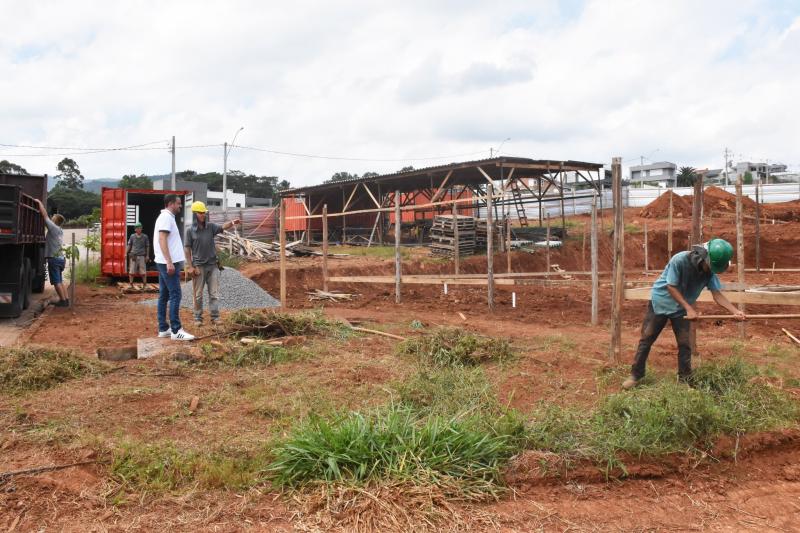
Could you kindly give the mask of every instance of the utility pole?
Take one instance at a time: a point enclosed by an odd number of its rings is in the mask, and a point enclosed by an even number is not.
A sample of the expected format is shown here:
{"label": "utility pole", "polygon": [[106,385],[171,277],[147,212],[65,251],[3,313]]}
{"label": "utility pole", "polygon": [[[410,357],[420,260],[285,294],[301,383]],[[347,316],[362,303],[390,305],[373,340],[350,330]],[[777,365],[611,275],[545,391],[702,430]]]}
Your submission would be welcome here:
{"label": "utility pole", "polygon": [[171,182],[171,190],[176,190],[176,164],[175,141],[175,136],[172,136],[172,142],[171,153],[172,159]]}
{"label": "utility pole", "polygon": [[724,153],[725,161],[724,174],[725,186],[729,185],[728,174],[728,159],[729,151],[727,147],[726,146]]}
{"label": "utility pole", "polygon": [[227,188],[227,164],[228,150],[227,148],[228,144],[226,141],[224,144],[224,159],[223,170],[222,193],[222,208],[224,215],[225,219],[227,219],[227,196],[226,192]]}

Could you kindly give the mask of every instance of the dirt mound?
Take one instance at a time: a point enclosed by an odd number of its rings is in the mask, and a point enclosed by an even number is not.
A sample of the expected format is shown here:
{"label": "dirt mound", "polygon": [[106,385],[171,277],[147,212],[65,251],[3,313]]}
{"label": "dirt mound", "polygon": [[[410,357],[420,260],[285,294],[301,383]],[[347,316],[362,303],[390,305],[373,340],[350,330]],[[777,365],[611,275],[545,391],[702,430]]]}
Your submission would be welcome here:
{"label": "dirt mound", "polygon": [[672,196],[673,212],[673,217],[691,217],[691,210],[692,212],[691,202],[687,201],[686,198],[676,194],[670,190],[661,195],[642,209],[638,215],[644,218],[663,218],[668,217],[669,211],[669,201],[670,195]]}
{"label": "dirt mound", "polygon": [[[704,216],[709,216],[712,212],[721,213],[735,213],[736,207],[736,195],[728,192],[716,186],[709,186],[704,189],[703,194],[703,204]],[[755,201],[743,195],[742,202],[745,213],[754,213],[755,209]]]}
{"label": "dirt mound", "polygon": [[800,221],[800,200],[796,200],[792,201],[771,204],[761,204],[761,210],[762,216],[771,219],[786,221]]}

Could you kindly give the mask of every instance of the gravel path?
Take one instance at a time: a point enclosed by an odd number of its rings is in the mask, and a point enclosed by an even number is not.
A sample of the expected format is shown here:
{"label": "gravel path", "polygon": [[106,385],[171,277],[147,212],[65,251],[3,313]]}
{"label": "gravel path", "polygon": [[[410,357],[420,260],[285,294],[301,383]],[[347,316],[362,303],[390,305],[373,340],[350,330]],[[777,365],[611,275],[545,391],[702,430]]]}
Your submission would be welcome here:
{"label": "gravel path", "polygon": [[[266,307],[280,307],[280,302],[274,298],[257,284],[248,278],[244,277],[238,270],[231,268],[226,268],[221,272],[220,285],[220,295],[219,304],[221,309],[261,308]],[[182,284],[182,292],[181,307],[193,309],[192,286],[191,281]],[[146,305],[156,306],[157,299],[142,301]],[[204,290],[204,308],[207,308],[207,290]]]}

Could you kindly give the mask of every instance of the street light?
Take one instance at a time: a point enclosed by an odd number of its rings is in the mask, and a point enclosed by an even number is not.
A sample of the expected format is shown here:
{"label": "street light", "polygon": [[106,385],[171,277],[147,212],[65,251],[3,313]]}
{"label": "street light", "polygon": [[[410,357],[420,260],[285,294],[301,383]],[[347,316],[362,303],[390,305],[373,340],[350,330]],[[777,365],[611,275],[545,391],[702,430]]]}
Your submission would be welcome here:
{"label": "street light", "polygon": [[[224,161],[223,172],[222,195],[222,207],[225,214],[224,216],[227,218],[227,159],[230,152],[228,148],[228,144],[226,141],[224,144]],[[231,143],[231,149],[234,147],[236,138],[240,132],[245,128],[242,125],[236,132]]]}
{"label": "street light", "polygon": [[[510,136],[509,138],[504,139],[500,144],[496,151],[498,154],[498,156],[502,147],[505,143],[506,142],[511,140]],[[494,149],[490,147],[490,158],[492,158],[494,154],[493,153]]]}

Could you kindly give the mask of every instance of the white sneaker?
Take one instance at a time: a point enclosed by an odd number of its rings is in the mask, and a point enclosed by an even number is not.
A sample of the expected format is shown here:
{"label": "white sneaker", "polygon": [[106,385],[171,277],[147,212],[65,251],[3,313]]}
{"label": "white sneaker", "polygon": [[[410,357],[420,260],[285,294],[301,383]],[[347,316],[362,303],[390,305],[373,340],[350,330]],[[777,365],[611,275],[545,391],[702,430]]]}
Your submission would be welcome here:
{"label": "white sneaker", "polygon": [[169,338],[172,334],[170,329],[163,331],[159,331],[158,336],[158,338]]}
{"label": "white sneaker", "polygon": [[195,336],[187,332],[182,328],[177,332],[171,334],[171,340],[191,341],[195,339]]}

